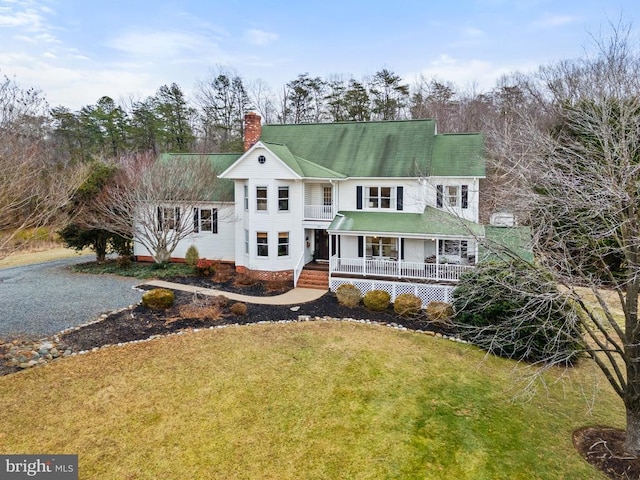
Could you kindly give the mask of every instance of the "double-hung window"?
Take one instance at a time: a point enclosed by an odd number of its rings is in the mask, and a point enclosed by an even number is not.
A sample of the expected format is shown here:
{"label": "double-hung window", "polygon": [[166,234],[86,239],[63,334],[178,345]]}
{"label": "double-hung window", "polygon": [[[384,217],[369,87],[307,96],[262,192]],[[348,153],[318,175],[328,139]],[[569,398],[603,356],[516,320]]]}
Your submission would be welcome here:
{"label": "double-hung window", "polygon": [[376,208],[387,209],[391,208],[392,202],[392,187],[368,187],[366,190],[367,197],[366,200],[366,204],[368,208]]}
{"label": "double-hung window", "polygon": [[257,256],[262,257],[269,257],[268,248],[268,232],[256,232],[257,250]]}
{"label": "double-hung window", "polygon": [[216,234],[218,233],[218,211],[214,208],[194,208],[194,232],[210,232]]}
{"label": "double-hung window", "polygon": [[180,222],[180,207],[158,207],[157,213],[158,221],[158,227],[159,231],[175,230]]}
{"label": "double-hung window", "polygon": [[278,256],[289,256],[289,232],[278,232]]}
{"label": "double-hung window", "polygon": [[436,205],[438,208],[455,207],[459,207],[463,209],[467,209],[469,204],[469,190],[468,185],[437,185]]}
{"label": "double-hung window", "polygon": [[244,197],[244,210],[247,211],[249,210],[249,189],[248,185],[244,185],[243,191]]}
{"label": "double-hung window", "polygon": [[289,211],[289,186],[279,186],[278,189],[278,211]]}
{"label": "double-hung window", "polygon": [[256,189],[256,209],[259,211],[267,211],[268,200],[267,193],[267,186],[257,186]]}
{"label": "double-hung window", "polygon": [[458,206],[458,202],[459,188],[458,186],[445,186],[445,198],[447,203],[449,207],[454,207]]}

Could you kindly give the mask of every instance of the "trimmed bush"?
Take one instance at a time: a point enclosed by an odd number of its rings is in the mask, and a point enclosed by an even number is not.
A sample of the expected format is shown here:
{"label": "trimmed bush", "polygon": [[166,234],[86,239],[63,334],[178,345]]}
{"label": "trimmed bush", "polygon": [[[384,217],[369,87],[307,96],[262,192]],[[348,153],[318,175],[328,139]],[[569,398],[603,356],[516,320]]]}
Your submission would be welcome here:
{"label": "trimmed bush", "polygon": [[199,253],[197,248],[195,245],[191,245],[187,250],[185,256],[185,263],[189,266],[195,269],[197,265],[200,258],[199,257]]}
{"label": "trimmed bush", "polygon": [[436,323],[450,323],[450,322],[454,315],[454,311],[452,305],[446,302],[431,301],[425,309],[425,312],[429,321]]}
{"label": "trimmed bush", "polygon": [[362,297],[361,291],[355,285],[349,284],[341,284],[336,290],[336,295],[338,302],[340,305],[352,308],[358,305]]}
{"label": "trimmed bush", "polygon": [[421,298],[413,294],[405,293],[397,296],[394,302],[394,312],[401,316],[409,317],[418,315],[422,309],[422,302]]}
{"label": "trimmed bush", "polygon": [[215,273],[215,263],[213,260],[209,260],[205,258],[197,260],[195,269],[197,274],[201,276],[208,277],[212,277]]}
{"label": "trimmed bush", "polygon": [[246,315],[247,311],[247,305],[243,303],[237,302],[233,304],[232,304],[230,308],[231,313],[237,316],[242,316]]}
{"label": "trimmed bush", "polygon": [[456,328],[460,337],[496,355],[531,362],[570,364],[574,362],[582,348],[582,339],[579,316],[573,305],[559,292],[556,284],[547,273],[528,264],[501,262],[484,262],[471,271],[463,274],[453,294]]}
{"label": "trimmed bush", "polygon": [[165,309],[169,308],[173,305],[175,297],[173,291],[166,289],[161,288],[157,288],[146,292],[142,295],[142,306],[153,309]]}
{"label": "trimmed bush", "polygon": [[391,297],[389,293],[383,290],[371,290],[364,295],[363,300],[365,307],[371,310],[376,311],[383,311],[389,308]]}

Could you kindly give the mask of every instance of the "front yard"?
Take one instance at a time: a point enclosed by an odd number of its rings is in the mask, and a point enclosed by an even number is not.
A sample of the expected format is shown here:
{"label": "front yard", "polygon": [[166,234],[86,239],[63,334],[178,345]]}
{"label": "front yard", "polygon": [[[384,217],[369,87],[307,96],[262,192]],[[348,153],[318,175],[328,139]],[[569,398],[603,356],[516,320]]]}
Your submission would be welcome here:
{"label": "front yard", "polygon": [[487,479],[583,479],[604,478],[581,459],[571,444],[571,431],[586,424],[624,425],[623,411],[605,381],[585,362],[567,373],[554,371],[546,377],[548,385],[529,402],[516,401],[524,368],[510,361],[487,356],[472,347],[415,333],[377,326],[343,322],[306,322],[287,324],[263,324],[202,331],[88,353],[0,378],[0,451],[7,453],[78,453],[81,478],[94,479],[372,478]]}

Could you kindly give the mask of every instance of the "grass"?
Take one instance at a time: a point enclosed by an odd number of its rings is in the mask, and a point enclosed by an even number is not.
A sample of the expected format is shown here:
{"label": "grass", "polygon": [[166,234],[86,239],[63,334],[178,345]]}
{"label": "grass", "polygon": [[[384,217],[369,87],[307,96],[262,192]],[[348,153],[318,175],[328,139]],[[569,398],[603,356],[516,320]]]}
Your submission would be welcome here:
{"label": "grass", "polygon": [[[113,347],[0,378],[0,450],[4,453],[78,453],[82,479],[344,479],[586,479],[603,478],[581,459],[571,445],[571,431],[587,424],[624,425],[624,413],[618,400],[588,361],[570,372],[550,371],[545,388],[526,403],[514,401],[524,369],[511,361],[487,356],[474,348],[420,334],[355,323],[317,322],[252,326],[203,331],[120,347]],[[598,400],[592,406],[587,399],[594,393]]]}
{"label": "grass", "polygon": [[192,275],[194,272],[193,268],[183,263],[169,263],[165,264],[145,263],[140,263],[134,262],[127,268],[120,267],[115,260],[110,260],[104,263],[98,264],[93,262],[84,264],[77,265],[72,267],[74,271],[82,273],[103,274],[112,274],[126,276],[143,279],[154,278],[164,278],[185,275]]}

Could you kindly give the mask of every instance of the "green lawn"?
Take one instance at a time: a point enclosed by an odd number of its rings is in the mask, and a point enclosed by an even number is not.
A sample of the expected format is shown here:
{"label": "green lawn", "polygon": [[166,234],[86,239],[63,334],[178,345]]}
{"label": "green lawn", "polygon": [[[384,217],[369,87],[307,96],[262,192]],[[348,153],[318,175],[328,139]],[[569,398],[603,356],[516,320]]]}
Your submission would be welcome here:
{"label": "green lawn", "polygon": [[546,376],[547,386],[528,402],[514,400],[522,370],[511,361],[490,357],[471,347],[419,334],[354,323],[316,322],[291,324],[256,325],[198,332],[121,347],[113,347],[0,378],[0,450],[4,453],[78,453],[81,479],[491,479],[604,479],[579,457],[571,445],[571,431],[587,424],[623,425],[624,413],[621,404],[587,362],[567,374],[557,370]]}

